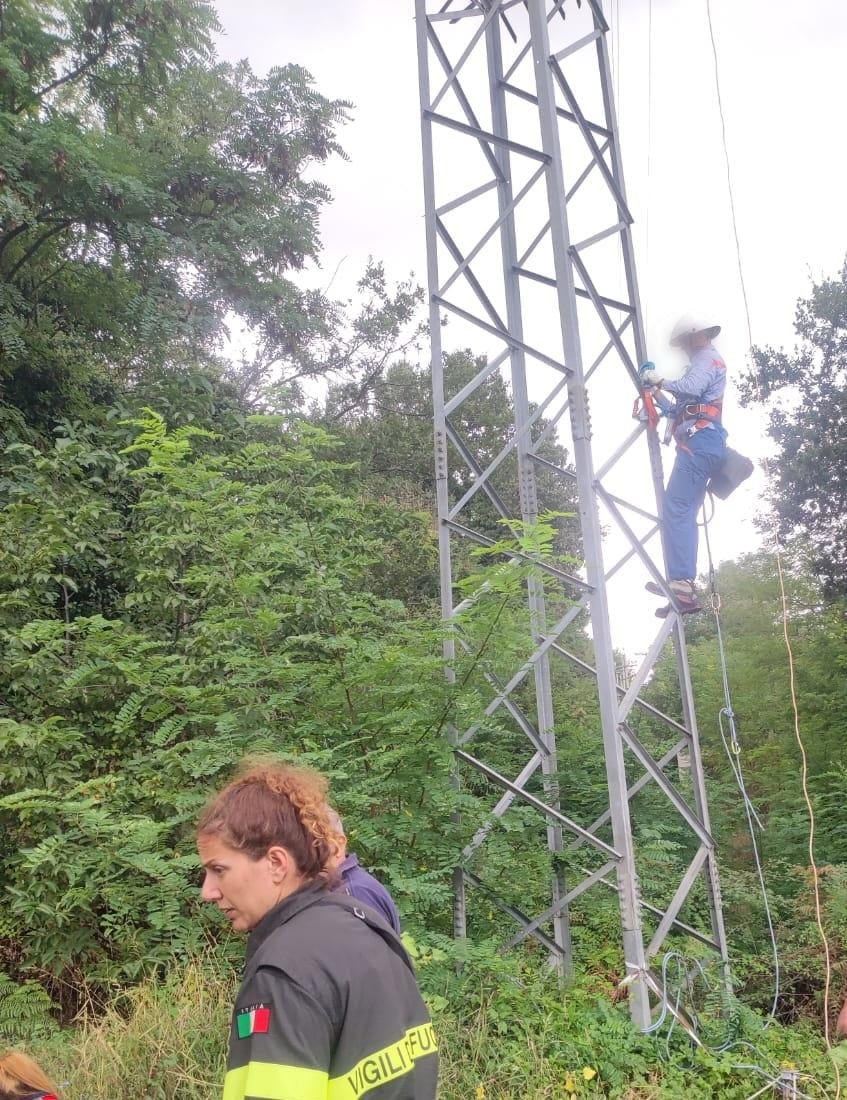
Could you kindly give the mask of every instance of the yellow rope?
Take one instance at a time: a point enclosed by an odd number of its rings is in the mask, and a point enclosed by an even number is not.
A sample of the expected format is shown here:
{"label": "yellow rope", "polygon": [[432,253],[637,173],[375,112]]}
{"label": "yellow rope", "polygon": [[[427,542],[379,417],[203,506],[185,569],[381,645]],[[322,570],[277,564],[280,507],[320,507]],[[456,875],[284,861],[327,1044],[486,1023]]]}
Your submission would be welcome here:
{"label": "yellow rope", "polygon": [[[783,636],[788,657],[790,693],[793,713],[794,733],[802,761],[801,784],[809,820],[808,852],[813,879],[816,924],[824,950],[825,964],[824,1007],[824,1036],[828,1050],[832,1049],[829,1015],[832,975],[831,951],[823,920],[819,871],[814,852],[816,825],[815,813],[808,786],[808,760],[800,726],[799,708],[796,689],[796,668],[788,622],[788,603],[785,584],[784,557],[775,516],[773,523],[774,551],[777,566],[782,614]],[[734,236],[738,269],[746,320],[749,353],[752,361],[753,340],[749,305],[743,271],[724,114],[720,85],[718,54],[713,25],[710,0],[706,0],[706,10],[714,63],[715,83],[720,119],[732,224]],[[841,1079],[838,1064],[833,1060],[836,1082],[836,1100],[841,1097]],[[753,375],[760,403],[763,403],[763,393],[758,369],[754,369]],[[770,479],[769,462],[766,458],[764,463],[766,474]]]}

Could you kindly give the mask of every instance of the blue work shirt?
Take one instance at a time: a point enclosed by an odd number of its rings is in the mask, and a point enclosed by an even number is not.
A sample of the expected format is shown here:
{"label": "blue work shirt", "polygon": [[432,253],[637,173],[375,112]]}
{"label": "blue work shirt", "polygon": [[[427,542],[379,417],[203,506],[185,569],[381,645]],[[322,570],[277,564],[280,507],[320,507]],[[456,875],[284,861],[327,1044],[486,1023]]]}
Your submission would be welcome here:
{"label": "blue work shirt", "polygon": [[396,934],[400,935],[400,920],[397,908],[388,890],[371,874],[359,865],[358,857],[353,853],[349,853],[339,868],[341,880],[336,889],[344,892],[350,896],[365,903],[385,919]]}
{"label": "blue work shirt", "polygon": [[716,348],[711,344],[695,352],[684,375],[678,380],[664,380],[661,388],[677,397],[678,404],[689,403],[719,404],[723,400],[726,384],[726,365]]}

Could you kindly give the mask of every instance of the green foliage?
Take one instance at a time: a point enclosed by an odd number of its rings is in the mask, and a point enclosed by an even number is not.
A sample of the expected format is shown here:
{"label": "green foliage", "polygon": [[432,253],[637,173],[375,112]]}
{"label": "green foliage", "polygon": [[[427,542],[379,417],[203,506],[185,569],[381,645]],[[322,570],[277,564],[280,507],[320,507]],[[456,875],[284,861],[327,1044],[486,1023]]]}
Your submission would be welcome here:
{"label": "green foliage", "polygon": [[237,983],[234,973],[205,955],[165,974],[160,980],[150,980],[119,996],[101,1014],[84,1018],[77,1029],[65,1032],[38,1047],[39,1058],[57,1081],[68,1082],[62,1093],[70,1100],[104,1100],[133,1095],[154,1100],[212,1100],[220,1095],[225,1069],[228,1023]]}
{"label": "green foliage", "polygon": [[0,1042],[10,1044],[43,1040],[57,1032],[57,1025],[52,1015],[53,1005],[50,997],[38,982],[30,980],[20,982],[12,981],[6,973],[0,970]]}
{"label": "green foliage", "polygon": [[[412,507],[434,508],[434,490],[431,380],[429,370],[404,361],[396,361],[390,367],[365,376],[351,399],[348,388],[331,388],[327,400],[315,414],[345,441],[349,454],[355,456],[371,490]],[[454,432],[473,453],[483,469],[497,457],[513,434],[514,408],[511,394],[502,376],[496,371],[464,402],[451,419]],[[578,533],[573,518],[575,496],[571,481],[541,467],[537,472],[539,511],[562,515],[558,551],[578,553]],[[445,357],[445,383],[447,400],[468,384],[485,365],[485,360],[465,349]],[[490,482],[512,515],[521,515],[517,492],[516,459],[514,453],[507,454]],[[498,538],[502,532],[500,514],[483,491],[478,493],[465,512],[469,526]],[[448,446],[448,461],[451,472],[449,491],[453,503],[462,498],[476,480],[452,441]],[[538,455],[562,469],[569,466],[566,449],[553,438],[540,445]],[[536,430],[539,435],[549,426],[545,418],[539,418]]]}
{"label": "green foliage", "polygon": [[323,330],[329,305],[319,295],[300,291],[287,274],[317,255],[317,213],[329,195],[305,169],[339,151],[334,130],[345,118],[346,105],[320,97],[306,72],[293,64],[257,77],[246,63],[226,67],[215,60],[211,42],[217,22],[206,0],[108,0],[97,2],[23,0],[4,7],[0,36],[0,372],[4,399],[39,427],[86,412],[148,373],[214,361],[227,317],[235,313],[254,336],[267,362],[303,354],[305,338]]}
{"label": "green foliage", "polygon": [[837,276],[813,285],[810,296],[798,303],[795,324],[800,346],[790,352],[769,347],[755,349],[753,367],[744,380],[741,397],[747,404],[768,401],[770,435],[777,447],[773,483],[770,487],[770,501],[784,540],[800,534],[811,545],[814,570],[823,577],[830,593],[847,595],[847,541],[844,537],[844,518],[847,511],[847,263]]}
{"label": "green foliage", "polygon": [[[719,1053],[695,1049],[685,1038],[641,1036],[612,1002],[610,988],[582,980],[562,994],[555,983],[481,945],[473,950],[473,972],[457,979],[448,954],[421,943],[413,946],[421,982],[432,1009],[441,1050],[441,1100],[558,1100],[563,1096],[628,1100],[672,1100],[685,1095],[697,1100],[743,1100],[763,1084],[761,1076],[745,1067],[753,1060],[777,1076],[781,1062],[793,1063],[827,1084],[833,1078],[819,1042],[807,1031],[774,1027],[766,1032],[746,1016],[741,1020],[735,1046]],[[88,1017],[79,1028],[39,1041],[35,1052],[58,1080],[67,1081],[67,1100],[110,1100],[117,1095],[137,1095],[163,1100],[211,1100],[219,1094],[224,1068],[229,1015],[236,985],[234,973],[206,956],[144,983],[118,998],[98,1017]]]}
{"label": "green foliage", "polygon": [[[54,448],[44,454],[16,447],[7,457],[7,503],[0,516],[0,652],[9,677],[0,715],[0,733],[5,761],[0,812],[5,833],[0,850],[7,886],[6,934],[13,936],[23,966],[40,966],[58,978],[85,973],[89,983],[131,980],[156,961],[198,949],[206,933],[195,912],[191,821],[208,792],[246,751],[277,751],[331,770],[339,802],[362,822],[355,839],[366,859],[403,884],[408,921],[446,912],[444,878],[456,845],[444,823],[452,807],[448,752],[434,718],[450,701],[438,667],[437,628],[406,614],[399,594],[382,586],[395,570],[402,577],[407,545],[417,561],[432,542],[427,521],[388,506],[352,500],[338,488],[344,470],[325,456],[334,445],[322,431],[305,425],[282,437],[274,418],[252,417],[244,447],[232,450],[193,425],[169,433],[161,416],[148,412],[131,446],[92,449],[90,440],[59,435]],[[403,854],[418,848],[427,856],[416,873]],[[93,586],[110,592],[106,607],[92,607]]]}
{"label": "green foliage", "polygon": [[[751,796],[764,826],[757,839],[762,852],[783,964],[781,1013],[786,1020],[821,1015],[823,969],[822,950],[815,922],[811,872],[808,863],[809,822],[800,784],[800,753],[795,734],[778,583],[771,556],[763,553],[721,565],[717,575],[733,704],[741,748],[740,760]],[[816,857],[824,872],[821,885],[836,977],[833,1000],[836,1004],[843,989],[838,970],[847,938],[844,904],[844,866],[847,861],[843,823],[847,750],[842,732],[847,721],[847,633],[843,605],[823,603],[816,579],[798,571],[786,577],[789,612],[788,626],[794,655],[802,736],[809,765],[809,783],[816,814]],[[734,949],[734,976],[746,999],[764,1011],[773,995],[773,968],[767,954],[768,937],[743,806],[720,737],[719,713],[724,704],[713,619],[704,616],[691,630],[688,649],[712,813],[718,838],[727,922]],[[658,672],[650,691],[660,706],[672,699],[673,671],[670,661]]]}
{"label": "green foliage", "polygon": [[[765,850],[802,866],[806,860],[806,835],[798,770],[799,751],[795,736],[778,585],[770,555],[762,554],[720,566],[718,578],[733,700],[743,751],[743,762],[751,772],[758,808],[766,816]],[[843,607],[823,604],[814,580],[801,574],[787,577],[789,629],[796,666],[796,683],[813,789],[817,798],[841,785],[840,771],[847,765],[847,749],[841,731],[847,718],[847,682],[844,677],[847,643]],[[698,715],[704,738],[707,763],[712,771],[723,771],[724,756],[716,717],[723,704],[713,624],[705,618],[688,651],[697,690]],[[835,820],[821,819],[820,851],[824,862],[847,862],[847,850]],[[740,807],[728,789],[720,790],[715,800],[728,829],[740,825]]]}

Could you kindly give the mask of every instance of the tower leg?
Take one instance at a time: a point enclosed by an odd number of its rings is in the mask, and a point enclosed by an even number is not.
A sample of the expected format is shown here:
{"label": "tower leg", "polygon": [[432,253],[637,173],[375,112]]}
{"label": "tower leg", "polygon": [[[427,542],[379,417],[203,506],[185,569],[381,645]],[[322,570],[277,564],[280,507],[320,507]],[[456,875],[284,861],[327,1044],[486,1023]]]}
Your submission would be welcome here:
{"label": "tower leg", "polygon": [[[665,583],[664,553],[661,545],[662,461],[657,435],[625,418],[609,439],[612,417],[639,393],[637,367],[647,356],[611,79],[605,20],[599,0],[479,0],[416,0],[432,365],[442,615],[453,618],[454,540],[492,541],[475,527],[473,500],[481,493],[506,515],[495,481],[513,456],[520,523],[533,524],[539,514],[539,470],[575,486],[584,567],[578,572],[538,555],[526,585],[527,660],[505,683],[493,682],[487,718],[507,710],[527,739],[527,754],[515,776],[506,775],[473,744],[482,720],[451,734],[457,761],[501,790],[486,822],[469,841],[455,875],[455,934],[466,934],[466,906],[482,888],[519,928],[510,946],[532,936],[554,957],[561,974],[571,966],[570,917],[576,900],[600,884],[617,892],[631,1015],[641,1029],[651,1024],[651,995],[660,991],[649,966],[671,932],[682,933],[710,946],[729,975],[718,877],[682,622],[674,615],[658,630],[639,669],[625,685],[617,681],[610,581],[624,568],[642,570],[644,580]],[[589,825],[570,817],[558,770],[557,745],[571,718],[555,690],[551,662],[560,659],[593,678],[607,793],[607,808]],[[530,805],[544,818],[552,884],[550,905],[533,918],[466,866],[484,848],[494,826],[516,802]],[[651,783],[690,832],[690,843],[672,899],[662,907],[641,896],[632,801]],[[495,459],[474,454],[474,432],[460,441],[450,418],[501,368],[509,379],[514,409],[514,434]],[[489,363],[459,393],[446,394],[441,336],[447,318],[455,345],[485,349]],[[680,713],[665,713],[641,694],[667,644],[674,647]],[[680,914],[690,893],[701,879],[707,886],[710,921],[707,929],[687,925]],[[635,710],[673,740],[655,759],[629,715]],[[471,475],[471,488],[451,493],[448,440]],[[541,446],[560,432],[568,438],[569,468],[551,462]],[[564,614],[554,613],[537,570],[562,582]],[[515,692],[532,683],[536,725],[515,703]],[[581,611],[588,610],[590,629],[574,647],[567,632],[582,631]],[[610,529],[628,549],[609,561]],[[685,760],[683,785],[675,785],[668,772]],[[443,654],[451,677],[455,653],[451,636]],[[602,417],[598,431],[592,428],[591,409]],[[579,656],[589,639],[594,660]],[[638,535],[633,518],[649,526]]]}

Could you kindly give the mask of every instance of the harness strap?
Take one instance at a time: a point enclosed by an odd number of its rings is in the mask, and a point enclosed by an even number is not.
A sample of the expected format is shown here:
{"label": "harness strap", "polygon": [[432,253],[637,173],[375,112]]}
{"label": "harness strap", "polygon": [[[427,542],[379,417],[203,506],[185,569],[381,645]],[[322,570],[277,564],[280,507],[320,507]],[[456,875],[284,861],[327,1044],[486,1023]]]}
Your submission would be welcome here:
{"label": "harness strap", "polygon": [[711,404],[692,402],[679,406],[673,425],[673,435],[680,445],[682,436],[689,437],[698,431],[712,424],[721,425],[722,401]]}
{"label": "harness strap", "polygon": [[691,419],[700,419],[704,418],[719,421],[722,414],[722,402],[713,404],[691,403],[684,405],[681,410],[679,416],[679,420],[683,421]]}

